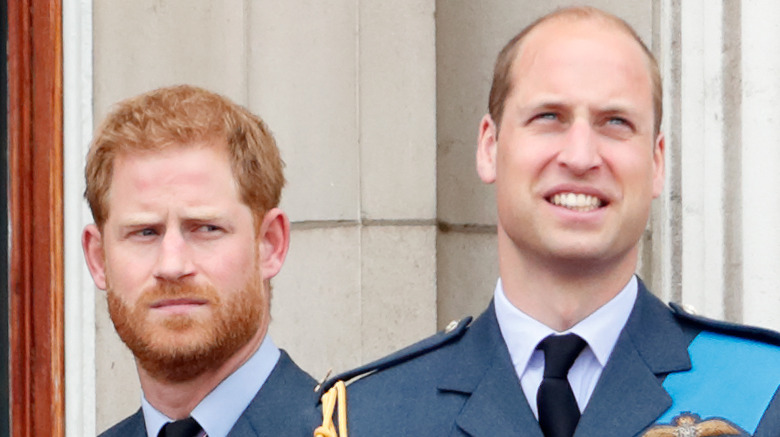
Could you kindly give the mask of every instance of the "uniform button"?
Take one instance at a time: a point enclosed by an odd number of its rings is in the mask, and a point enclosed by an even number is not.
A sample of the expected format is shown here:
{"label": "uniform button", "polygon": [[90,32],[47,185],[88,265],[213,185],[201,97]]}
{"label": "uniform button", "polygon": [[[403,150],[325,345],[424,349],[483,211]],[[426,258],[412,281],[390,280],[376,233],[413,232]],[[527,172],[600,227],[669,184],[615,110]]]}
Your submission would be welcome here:
{"label": "uniform button", "polygon": [[445,328],[444,333],[447,334],[451,332],[458,326],[458,321],[456,320],[452,320]]}

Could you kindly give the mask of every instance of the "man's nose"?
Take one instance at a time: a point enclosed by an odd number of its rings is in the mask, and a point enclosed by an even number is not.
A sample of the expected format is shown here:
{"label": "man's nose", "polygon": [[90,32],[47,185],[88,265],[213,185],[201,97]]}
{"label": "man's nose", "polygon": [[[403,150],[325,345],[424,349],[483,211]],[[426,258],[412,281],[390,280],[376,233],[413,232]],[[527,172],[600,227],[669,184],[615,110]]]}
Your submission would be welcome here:
{"label": "man's nose", "polygon": [[180,232],[175,230],[168,230],[163,237],[159,250],[158,259],[155,268],[155,277],[168,280],[177,280],[187,276],[193,273],[193,264],[191,259],[187,242]]}
{"label": "man's nose", "polygon": [[581,175],[601,166],[603,163],[599,148],[597,134],[587,120],[579,119],[573,122],[566,135],[558,155],[559,164],[575,174]]}

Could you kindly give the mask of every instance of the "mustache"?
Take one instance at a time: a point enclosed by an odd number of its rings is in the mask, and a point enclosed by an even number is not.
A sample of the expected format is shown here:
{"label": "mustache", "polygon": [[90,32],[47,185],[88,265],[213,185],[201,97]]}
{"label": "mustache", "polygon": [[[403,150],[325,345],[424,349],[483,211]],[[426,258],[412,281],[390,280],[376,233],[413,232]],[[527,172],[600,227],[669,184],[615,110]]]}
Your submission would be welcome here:
{"label": "mustache", "polygon": [[144,290],[138,300],[138,303],[144,306],[150,306],[158,302],[165,300],[178,299],[189,299],[201,301],[205,301],[209,303],[220,303],[220,298],[216,288],[208,284],[197,284],[187,281],[181,281],[159,280],[158,282]]}

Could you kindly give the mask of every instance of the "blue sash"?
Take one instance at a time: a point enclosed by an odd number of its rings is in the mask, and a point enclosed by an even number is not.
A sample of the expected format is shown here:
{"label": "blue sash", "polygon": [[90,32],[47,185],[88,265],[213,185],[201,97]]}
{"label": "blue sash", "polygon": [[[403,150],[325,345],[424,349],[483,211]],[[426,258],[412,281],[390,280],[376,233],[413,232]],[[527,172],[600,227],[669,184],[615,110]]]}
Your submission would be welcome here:
{"label": "blue sash", "polygon": [[673,400],[672,406],[659,418],[657,423],[671,423],[674,418],[684,413],[692,413],[697,415],[703,420],[714,418],[724,419],[738,426],[750,434],[754,433],[762,416],[780,385],[780,348],[768,344],[710,332],[703,331],[688,345],[693,369],[686,372],[673,373],[666,378],[663,385]]}

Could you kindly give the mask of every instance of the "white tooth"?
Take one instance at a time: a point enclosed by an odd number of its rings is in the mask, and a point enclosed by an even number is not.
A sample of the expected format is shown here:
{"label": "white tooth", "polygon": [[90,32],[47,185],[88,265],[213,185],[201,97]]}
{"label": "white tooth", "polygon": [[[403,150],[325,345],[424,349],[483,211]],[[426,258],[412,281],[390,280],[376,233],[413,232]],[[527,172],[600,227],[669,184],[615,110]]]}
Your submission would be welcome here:
{"label": "white tooth", "polygon": [[588,211],[599,207],[602,205],[602,201],[598,197],[580,193],[561,193],[555,194],[550,198],[550,202],[556,205],[580,211]]}

